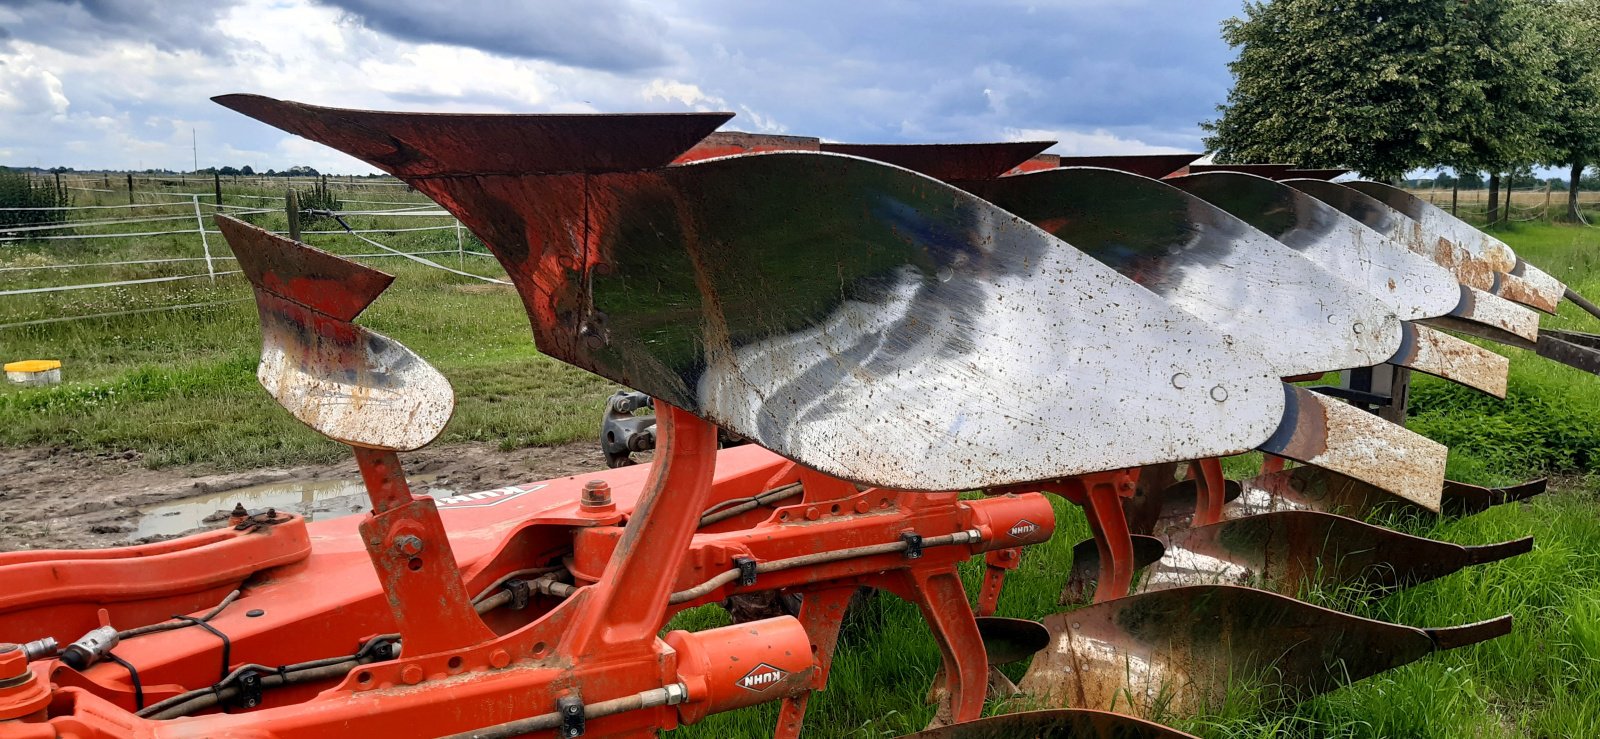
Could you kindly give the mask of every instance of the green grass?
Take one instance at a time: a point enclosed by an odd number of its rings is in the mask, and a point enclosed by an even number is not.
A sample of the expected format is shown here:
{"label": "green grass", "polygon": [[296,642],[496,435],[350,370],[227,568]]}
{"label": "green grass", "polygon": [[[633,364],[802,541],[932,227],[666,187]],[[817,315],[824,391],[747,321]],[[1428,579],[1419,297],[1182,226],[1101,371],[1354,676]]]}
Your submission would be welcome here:
{"label": "green grass", "polygon": [[[253,372],[259,353],[259,328],[248,285],[238,274],[219,278],[46,294],[0,297],[0,324],[168,305],[238,301],[211,307],[0,329],[0,362],[43,357],[63,361],[64,385],[39,389],[0,386],[0,445],[48,445],[84,452],[138,450],[149,467],[192,463],[221,470],[342,460],[349,452],[288,417],[257,385]],[[395,258],[367,261],[398,279],[361,317],[360,322],[409,346],[438,367],[456,388],[458,406],[440,441],[490,441],[507,448],[564,443],[594,436],[602,403],[616,386],[590,374],[540,355],[533,347],[528,320],[515,291]],[[201,255],[197,238],[191,235],[82,241],[25,242],[0,245],[0,267]],[[203,261],[180,266],[144,265],[0,273],[0,290],[204,272]],[[453,231],[375,234],[379,242],[407,251],[456,249]],[[484,275],[505,277],[493,258],[449,254],[429,258]],[[378,252],[346,235],[315,235],[308,241],[339,254]],[[286,228],[283,214],[266,214],[250,218],[267,228]],[[348,197],[383,200],[423,198],[382,192]],[[399,226],[439,225],[449,219],[407,218]],[[150,227],[134,224],[81,230],[114,233]],[[229,254],[222,237],[212,235],[213,256]],[[377,218],[352,217],[355,228],[377,227]],[[219,271],[235,269],[233,261],[217,261]],[[190,204],[160,210],[193,213]]]}
{"label": "green grass", "polygon": [[[1542,474],[1562,474],[1563,491],[1458,521],[1388,521],[1404,531],[1470,545],[1536,534],[1539,547],[1528,555],[1458,573],[1372,604],[1351,603],[1339,593],[1311,593],[1312,600],[1352,608],[1359,614],[1417,626],[1454,625],[1512,612],[1518,627],[1509,637],[1428,658],[1277,713],[1253,709],[1247,684],[1234,688],[1241,699],[1212,714],[1172,722],[1205,737],[1569,737],[1592,736],[1600,722],[1600,511],[1591,474],[1600,451],[1600,379],[1517,350],[1496,347],[1512,357],[1509,398],[1502,403],[1426,377],[1414,383],[1411,426],[1451,445],[1450,473],[1468,482],[1497,484]],[[258,335],[253,305],[243,302],[203,309],[0,330],[0,361],[37,357],[63,359],[67,383],[54,389],[0,389],[0,445],[48,445],[90,452],[137,450],[151,466],[191,463],[213,468],[240,468],[342,459],[348,453],[287,418],[254,382]],[[400,277],[361,322],[402,341],[439,367],[454,382],[460,404],[443,440],[483,440],[510,447],[590,438],[609,383],[536,354],[521,305],[512,292],[390,258],[372,263]],[[934,712],[923,700],[939,661],[936,648],[914,606],[882,595],[852,617],[844,635],[828,689],[811,700],[807,736],[893,736],[922,728]],[[237,276],[218,280],[0,299],[0,323],[157,305],[243,299],[249,294]],[[1074,543],[1089,536],[1081,511],[1061,504],[1058,536],[1032,549],[1007,583],[1000,614],[1037,618],[1054,611]],[[1600,229],[1524,224],[1495,231],[1525,257],[1590,296],[1600,297]],[[0,266],[195,254],[198,245],[175,239],[108,239],[69,246],[36,243],[0,247]],[[769,736],[778,707],[770,704],[720,715],[673,733],[680,737]],[[400,249],[454,248],[449,231],[377,236]],[[71,272],[70,280],[125,279],[168,272],[146,266]],[[64,282],[67,273],[0,273],[0,290]],[[1566,305],[1544,325],[1600,333],[1600,323]],[[681,614],[673,627],[700,629],[727,622],[715,607]],[[344,237],[325,236],[312,241],[345,254],[371,250]],[[499,274],[492,260],[467,256],[465,265],[484,274]],[[1241,474],[1255,462],[1230,459],[1229,474]],[[963,571],[975,593],[977,562]],[[282,228],[282,216],[266,216],[263,224]]]}

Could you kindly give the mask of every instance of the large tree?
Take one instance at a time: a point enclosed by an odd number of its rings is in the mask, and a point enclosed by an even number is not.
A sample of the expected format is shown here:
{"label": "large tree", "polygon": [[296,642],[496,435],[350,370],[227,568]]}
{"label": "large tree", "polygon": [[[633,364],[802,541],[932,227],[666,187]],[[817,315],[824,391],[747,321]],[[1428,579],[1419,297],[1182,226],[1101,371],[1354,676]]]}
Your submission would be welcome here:
{"label": "large tree", "polygon": [[1223,38],[1240,53],[1230,67],[1236,80],[1219,120],[1204,125],[1211,133],[1206,142],[1220,161],[1286,161],[1314,167],[1349,167],[1375,178],[1392,179],[1416,168],[1447,165],[1470,171],[1537,159],[1537,122],[1551,92],[1543,76],[1550,55],[1538,45],[1528,0],[1272,0],[1246,4],[1243,16],[1224,22]]}
{"label": "large tree", "polygon": [[1578,194],[1585,166],[1600,160],[1600,0],[1546,0],[1540,3],[1541,31],[1551,44],[1554,56],[1551,78],[1557,89],[1545,128],[1545,139],[1550,150],[1545,164],[1569,167],[1567,213],[1568,220],[1578,220]]}

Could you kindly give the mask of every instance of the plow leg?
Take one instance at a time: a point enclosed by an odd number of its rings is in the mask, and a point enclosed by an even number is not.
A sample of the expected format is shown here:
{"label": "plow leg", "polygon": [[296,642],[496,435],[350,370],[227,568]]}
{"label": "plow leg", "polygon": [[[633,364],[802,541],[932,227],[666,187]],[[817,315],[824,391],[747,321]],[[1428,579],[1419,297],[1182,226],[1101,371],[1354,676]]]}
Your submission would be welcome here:
{"label": "plow leg", "polygon": [[959,576],[954,568],[930,572],[908,570],[890,590],[898,596],[917,605],[928,625],[940,649],[943,665],[943,696],[931,727],[976,720],[981,714],[986,696],[989,670],[984,644]]}
{"label": "plow leg", "polygon": [[783,700],[775,733],[775,739],[796,739],[800,734],[811,691],[824,690],[846,610],[856,590],[854,586],[806,592],[798,617],[811,641],[815,664],[809,691],[787,697]]}
{"label": "plow leg", "polygon": [[1086,496],[1084,507],[1100,556],[1100,580],[1093,601],[1101,602],[1125,596],[1130,590],[1135,569],[1133,543],[1121,504],[1117,484],[1109,480],[1092,479],[1085,482]]}

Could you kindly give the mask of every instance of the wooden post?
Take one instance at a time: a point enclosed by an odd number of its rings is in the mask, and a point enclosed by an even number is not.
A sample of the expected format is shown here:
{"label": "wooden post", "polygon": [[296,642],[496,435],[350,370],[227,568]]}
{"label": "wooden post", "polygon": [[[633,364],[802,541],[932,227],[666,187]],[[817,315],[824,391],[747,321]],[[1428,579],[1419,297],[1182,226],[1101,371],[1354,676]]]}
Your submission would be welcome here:
{"label": "wooden post", "polygon": [[215,198],[217,206],[221,206],[223,203],[223,197],[220,182],[220,173],[213,171],[214,179]]}
{"label": "wooden post", "polygon": [[134,202],[134,186],[132,173],[131,172],[127,174],[126,178],[128,193],[128,201],[131,206]]}
{"label": "wooden post", "polygon": [[1457,208],[1459,193],[1459,173],[1452,188],[1451,213],[1453,216],[1457,214]]}
{"label": "wooden post", "polygon": [[291,186],[286,193],[286,211],[288,218],[288,226],[290,238],[295,241],[300,241],[300,226],[298,197],[296,192]]}
{"label": "wooden post", "polygon": [[1545,221],[1554,221],[1550,214],[1550,208],[1551,190],[1550,181],[1548,178],[1546,181],[1545,195],[1544,214]]}

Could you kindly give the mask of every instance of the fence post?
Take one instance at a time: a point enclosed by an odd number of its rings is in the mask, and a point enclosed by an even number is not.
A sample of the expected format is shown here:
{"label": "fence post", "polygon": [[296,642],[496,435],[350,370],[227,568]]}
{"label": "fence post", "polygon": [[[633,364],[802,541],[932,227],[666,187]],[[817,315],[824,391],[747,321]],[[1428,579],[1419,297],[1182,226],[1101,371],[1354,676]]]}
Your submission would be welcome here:
{"label": "fence post", "polygon": [[197,228],[201,237],[208,274],[213,285],[215,281],[215,272],[211,253],[209,249],[208,238],[199,202],[199,195],[192,195],[191,197],[195,214],[197,221]]}
{"label": "fence post", "polygon": [[213,171],[214,178],[215,198],[217,206],[223,205],[223,197],[220,182],[220,173]]}
{"label": "fence post", "polygon": [[1544,213],[1544,217],[1547,222],[1554,221],[1550,214],[1550,199],[1551,193],[1550,180],[1546,178]]}
{"label": "fence post", "polygon": [[134,204],[134,191],[133,176],[131,172],[127,174],[126,178],[128,193],[128,201],[130,205]]}
{"label": "fence post", "polygon": [[1457,175],[1457,180],[1452,188],[1451,213],[1453,216],[1457,214],[1457,207],[1459,192],[1459,172]]}
{"label": "fence post", "polygon": [[287,190],[286,199],[286,211],[288,219],[288,229],[291,240],[300,241],[300,231],[299,208],[297,192],[291,187]]}
{"label": "fence post", "polygon": [[458,217],[455,221],[455,234],[458,245],[458,267],[464,270],[464,242],[462,225]]}

